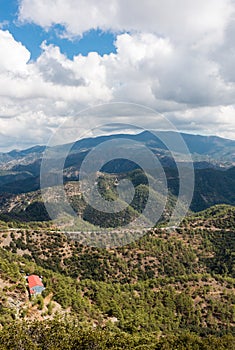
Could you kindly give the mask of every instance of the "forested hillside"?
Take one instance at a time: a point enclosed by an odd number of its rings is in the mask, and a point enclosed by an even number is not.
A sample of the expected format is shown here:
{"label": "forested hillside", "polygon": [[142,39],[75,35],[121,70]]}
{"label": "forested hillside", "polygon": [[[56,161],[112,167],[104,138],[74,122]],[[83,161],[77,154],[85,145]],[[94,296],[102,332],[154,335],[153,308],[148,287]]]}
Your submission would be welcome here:
{"label": "forested hillside", "polygon": [[[190,349],[212,349],[212,345],[224,349],[233,349],[235,330],[235,246],[234,231],[235,211],[233,207],[223,205],[214,207],[185,219],[179,229],[157,228],[149,232],[143,237],[128,246],[111,249],[91,248],[83,246],[77,241],[71,241],[63,233],[57,232],[47,223],[29,223],[17,228],[17,223],[1,223],[1,234],[0,267],[1,271],[1,323],[3,327],[0,333],[2,341],[2,349],[44,349],[46,345],[54,341],[54,348],[47,345],[47,349],[60,349],[57,340],[58,333],[52,329],[61,329],[60,341],[64,349]],[[29,273],[42,275],[46,288],[42,295],[30,301],[24,276]],[[21,343],[14,332],[15,328],[21,335]],[[23,338],[28,347],[22,347]],[[25,320],[27,324],[21,323]]]}

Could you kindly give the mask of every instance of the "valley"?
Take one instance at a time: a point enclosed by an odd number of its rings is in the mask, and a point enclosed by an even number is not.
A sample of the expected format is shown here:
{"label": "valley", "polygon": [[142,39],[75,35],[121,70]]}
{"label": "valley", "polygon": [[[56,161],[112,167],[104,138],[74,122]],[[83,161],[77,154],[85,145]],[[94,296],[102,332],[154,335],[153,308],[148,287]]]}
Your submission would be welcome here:
{"label": "valley", "polygon": [[[78,219],[72,226],[57,224],[57,220],[52,220],[47,210],[50,205],[56,213],[61,198],[53,195],[61,190],[55,186],[47,188],[47,203],[40,187],[39,171],[44,148],[38,147],[1,156],[0,195],[0,349],[37,349],[100,350],[107,349],[183,349],[233,349],[235,340],[235,187],[234,159],[229,155],[234,144],[224,139],[184,136],[195,156],[195,187],[191,205],[179,226],[168,222],[176,204],[179,191],[179,174],[173,160],[160,143],[154,143],[149,133],[133,136],[151,144],[153,151],[160,157],[166,177],[168,190],[166,199],[159,179],[155,179],[138,167],[123,159],[106,164],[98,174],[96,182],[100,195],[110,204],[116,200],[121,206],[123,199],[119,197],[118,187],[124,178],[133,183],[134,195],[128,206],[118,213],[108,214],[87,204],[81,189],[78,166],[89,149],[101,142],[103,138],[86,139],[76,143],[66,162],[64,172],[64,189],[69,203]],[[155,210],[166,202],[160,218],[154,226],[148,226],[148,216],[144,228],[127,226],[143,213],[149,198],[153,201],[151,207]],[[37,296],[30,296],[27,279],[31,275],[41,276],[45,290]],[[185,204],[183,200],[178,204],[182,210]],[[52,165],[50,176],[55,170]],[[52,152],[59,152],[59,147]],[[224,162],[219,160],[221,154]],[[185,173],[188,166],[184,164]],[[153,183],[151,188],[148,179]]]}

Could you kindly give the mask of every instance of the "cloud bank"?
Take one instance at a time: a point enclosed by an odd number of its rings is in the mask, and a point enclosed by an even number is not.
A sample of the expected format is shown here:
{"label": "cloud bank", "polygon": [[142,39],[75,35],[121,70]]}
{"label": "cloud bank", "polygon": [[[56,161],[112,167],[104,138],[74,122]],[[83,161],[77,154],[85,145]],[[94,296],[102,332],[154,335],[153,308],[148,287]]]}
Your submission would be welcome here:
{"label": "cloud bank", "polygon": [[[71,0],[21,0],[19,10],[19,19],[22,25],[26,22],[33,22],[47,30],[57,24],[64,26],[64,37],[70,38],[82,36],[86,31],[97,28],[116,33],[116,53],[107,54],[102,56],[95,52],[90,52],[87,56],[77,55],[70,59],[62,54],[59,47],[42,42],[42,52],[36,61],[30,61],[30,52],[6,30],[0,30],[0,134],[7,149],[12,145],[21,147],[37,143],[46,143],[54,128],[67,117],[76,115],[83,108],[102,103],[121,101],[146,105],[166,115],[180,130],[212,134],[235,138],[235,71],[233,65],[235,58],[234,40],[235,36],[234,1],[224,0],[201,0],[197,1],[185,0],[134,1],[112,0],[93,1]],[[106,121],[113,120],[111,114]],[[133,116],[130,122],[134,123]]]}

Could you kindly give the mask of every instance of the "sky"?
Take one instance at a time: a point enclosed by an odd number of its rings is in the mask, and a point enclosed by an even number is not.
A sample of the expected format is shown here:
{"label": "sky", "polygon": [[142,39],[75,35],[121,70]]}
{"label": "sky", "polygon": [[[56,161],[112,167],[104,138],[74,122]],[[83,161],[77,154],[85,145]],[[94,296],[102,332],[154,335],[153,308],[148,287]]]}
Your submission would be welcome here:
{"label": "sky", "polygon": [[[16,148],[26,148],[36,144],[46,144],[59,125],[67,119],[78,115],[81,110],[98,105],[121,102],[144,105],[161,113],[181,131],[209,135],[215,135],[235,139],[235,0],[99,0],[0,0],[0,152]],[[111,106],[108,114],[103,118],[104,122],[116,122],[114,112]],[[135,114],[131,113],[124,119],[133,125],[136,121]],[[92,117],[95,126],[96,121],[95,113]],[[153,119],[151,127],[155,128]]]}

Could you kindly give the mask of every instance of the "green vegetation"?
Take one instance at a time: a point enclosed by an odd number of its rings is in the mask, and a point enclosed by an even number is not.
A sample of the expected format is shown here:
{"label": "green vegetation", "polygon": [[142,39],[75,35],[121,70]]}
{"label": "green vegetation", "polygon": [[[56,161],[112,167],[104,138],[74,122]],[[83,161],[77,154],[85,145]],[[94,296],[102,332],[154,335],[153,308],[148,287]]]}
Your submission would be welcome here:
{"label": "green vegetation", "polygon": [[176,336],[170,336],[158,339],[154,334],[146,334],[143,338],[137,334],[133,336],[122,332],[116,332],[112,330],[99,328],[95,330],[81,328],[77,323],[57,320],[50,322],[35,322],[29,325],[25,323],[15,323],[0,330],[0,350],[45,350],[103,350],[107,349],[116,350],[173,350],[196,350],[200,349],[205,350],[212,350],[216,349],[225,350],[234,350],[234,345],[235,337],[228,335],[220,337],[211,336],[202,338],[194,334],[186,333]]}
{"label": "green vegetation", "polygon": [[[45,223],[30,223],[21,227],[2,223],[0,258],[1,283],[0,294],[0,322],[2,326],[0,333],[0,349],[166,349],[234,349],[235,333],[235,258],[234,220],[235,208],[228,206],[216,206],[185,219],[180,227],[175,231],[162,228],[156,228],[138,240],[124,247],[109,249],[86,247],[75,241],[71,241],[64,235]],[[33,273],[43,276],[43,282],[46,288],[42,295],[29,300],[25,276]]]}
{"label": "green vegetation", "polygon": [[[79,188],[78,169],[85,156],[93,146],[113,136],[82,140],[75,144],[65,163],[64,180],[68,199],[78,216],[73,225],[90,232],[90,241],[95,240],[95,225],[103,228],[101,234],[115,234],[115,229],[131,222],[143,212],[148,202],[150,206],[149,215],[144,214],[147,224],[151,216],[156,216],[156,203],[165,207],[158,226],[143,235],[142,227],[138,235],[133,229],[123,229],[121,237],[115,238],[117,243],[135,235],[133,243],[115,248],[100,248],[83,245],[82,236],[80,240],[71,240],[64,233],[57,230],[55,223],[51,222],[41,197],[39,186],[40,160],[44,147],[33,148],[34,155],[27,151],[15,151],[14,156],[18,161],[0,172],[1,197],[0,206],[0,350],[102,350],[106,349],[173,350],[230,350],[235,348],[235,208],[231,205],[235,205],[235,167],[230,168],[234,146],[233,141],[189,135],[182,135],[195,159],[195,190],[190,210],[198,213],[187,217],[177,229],[167,227],[167,221],[175,205],[179,189],[179,175],[171,155],[160,140],[155,139],[151,133],[145,132],[138,135],[129,135],[130,139],[143,141],[159,158],[164,169],[169,190],[166,205],[161,181],[145,174],[135,163],[124,159],[109,162],[102,168],[97,181],[99,193],[105,200],[108,208],[114,200],[122,204],[123,199],[117,195],[123,179],[131,180],[135,190],[133,198],[126,209],[114,214],[106,214],[87,205]],[[41,275],[46,288],[41,295],[30,297],[26,279],[27,274]],[[58,188],[49,188],[48,203],[56,214],[60,197],[54,198],[51,192]],[[57,217],[64,225],[64,230],[70,231],[65,219],[69,212]],[[209,163],[208,156],[213,157],[213,162]],[[54,150],[59,153],[62,146]],[[229,167],[220,169],[221,164]],[[53,158],[51,172],[53,178]],[[19,159],[25,159],[21,165]],[[223,156],[223,162],[218,161]]]}

